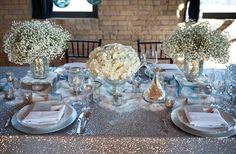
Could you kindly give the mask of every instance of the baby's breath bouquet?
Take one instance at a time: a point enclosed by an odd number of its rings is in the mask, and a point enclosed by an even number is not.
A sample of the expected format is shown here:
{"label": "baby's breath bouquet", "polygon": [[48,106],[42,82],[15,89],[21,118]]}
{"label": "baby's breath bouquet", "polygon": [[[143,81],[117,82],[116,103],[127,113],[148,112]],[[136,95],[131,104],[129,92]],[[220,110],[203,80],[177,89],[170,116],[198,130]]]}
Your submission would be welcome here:
{"label": "baby's breath bouquet", "polygon": [[33,60],[37,57],[45,57],[50,60],[52,60],[58,57],[63,55],[63,51],[67,48],[67,42],[70,38],[69,32],[65,30],[60,26],[55,24],[48,21],[44,21],[30,20],[32,21],[17,22],[13,22],[13,23],[9,31],[5,35],[3,40],[4,42],[4,52],[7,53],[9,61],[16,63],[21,65],[26,63],[31,64]]}
{"label": "baby's breath bouquet", "polygon": [[170,57],[175,58],[180,57],[184,57],[186,61],[197,60],[201,60],[204,58],[210,58],[215,61],[220,63],[224,63],[228,62],[229,58],[229,48],[230,44],[228,40],[228,35],[221,32],[217,30],[213,30],[210,26],[208,22],[195,23],[191,22],[186,24],[182,27],[178,27],[163,43],[163,49]]}

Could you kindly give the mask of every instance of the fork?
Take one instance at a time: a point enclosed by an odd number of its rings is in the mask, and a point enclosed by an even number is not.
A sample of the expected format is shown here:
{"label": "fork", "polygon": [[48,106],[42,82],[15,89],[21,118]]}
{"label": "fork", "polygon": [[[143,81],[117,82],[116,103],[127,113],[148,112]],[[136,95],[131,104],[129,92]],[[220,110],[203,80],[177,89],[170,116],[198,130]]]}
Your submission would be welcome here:
{"label": "fork", "polygon": [[168,133],[168,128],[167,123],[168,117],[168,113],[164,111],[161,112],[161,117],[162,125],[160,131],[165,131],[163,132]]}

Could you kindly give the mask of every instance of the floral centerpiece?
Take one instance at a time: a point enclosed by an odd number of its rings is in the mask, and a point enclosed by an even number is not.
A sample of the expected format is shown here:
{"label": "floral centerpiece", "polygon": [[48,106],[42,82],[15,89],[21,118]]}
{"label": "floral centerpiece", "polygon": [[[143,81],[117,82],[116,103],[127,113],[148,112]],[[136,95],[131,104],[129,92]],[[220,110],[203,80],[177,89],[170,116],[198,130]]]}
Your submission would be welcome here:
{"label": "floral centerpiece", "polygon": [[140,61],[138,55],[132,47],[123,45],[121,44],[116,43],[112,44],[109,44],[102,47],[99,47],[92,51],[89,56],[89,60],[87,61],[86,66],[88,70],[92,75],[104,80],[105,82],[109,83],[112,87],[111,92],[109,92],[113,95],[114,99],[113,105],[118,106],[122,104],[122,102],[116,100],[123,95],[118,91],[117,88],[118,85],[123,84],[134,74],[139,70],[140,66]]}
{"label": "floral centerpiece", "polygon": [[45,57],[49,61],[54,59],[60,56],[63,56],[64,51],[67,46],[67,42],[70,38],[69,32],[65,30],[60,26],[55,24],[48,21],[44,21],[30,20],[32,21],[17,22],[13,22],[13,23],[9,31],[5,34],[4,39],[4,52],[7,53],[9,61],[20,65],[25,64],[32,64],[36,58],[41,57]]}
{"label": "floral centerpiece", "polygon": [[138,55],[132,47],[123,45],[122,44],[114,43],[115,44],[110,44],[106,45],[103,47],[98,47],[93,51],[89,54],[89,59],[86,64],[88,71],[93,75],[98,77],[102,79],[115,80],[124,80],[136,73],[140,67],[140,61]]}
{"label": "floral centerpiece", "polygon": [[[163,51],[171,57],[177,59],[175,58],[183,57],[185,62],[185,68],[186,73],[192,72],[188,75],[190,80],[195,78],[199,76],[199,71],[201,74],[201,69],[203,62],[204,58],[213,60],[220,63],[226,63],[229,59],[229,48],[230,44],[228,40],[228,35],[217,30],[213,30],[210,26],[208,22],[195,23],[191,22],[179,27],[163,42]],[[200,63],[200,70],[197,68]],[[186,65],[192,63],[192,66]]]}

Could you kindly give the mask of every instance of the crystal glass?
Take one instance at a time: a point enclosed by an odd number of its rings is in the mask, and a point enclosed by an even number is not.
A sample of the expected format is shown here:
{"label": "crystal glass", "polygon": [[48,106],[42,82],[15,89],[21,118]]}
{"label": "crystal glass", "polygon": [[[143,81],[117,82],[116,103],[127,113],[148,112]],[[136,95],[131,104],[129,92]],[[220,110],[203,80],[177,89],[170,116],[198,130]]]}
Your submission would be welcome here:
{"label": "crystal glass", "polygon": [[140,58],[141,62],[141,66],[140,67],[146,66],[144,67],[148,68],[148,66],[146,57],[146,53],[143,53]]}
{"label": "crystal glass", "polygon": [[70,67],[68,73],[68,83],[70,87],[72,87],[76,95],[76,97],[78,93],[82,91],[84,82],[84,75],[82,69],[78,67]]}
{"label": "crystal glass", "polygon": [[143,81],[143,80],[140,76],[138,71],[137,73],[135,73],[132,77],[131,81],[132,87],[132,92],[135,93],[140,93],[141,91],[141,84]]}
{"label": "crystal glass", "polygon": [[115,106],[119,106],[123,104],[122,97],[123,99],[122,94],[122,93],[123,92],[119,91],[118,87],[124,84],[128,81],[128,79],[122,80],[113,80],[105,79],[105,82],[109,84],[109,86],[110,84],[112,88],[111,89],[109,92],[112,96],[113,98],[113,105]]}
{"label": "crystal glass", "polygon": [[20,89],[20,92],[22,97],[23,103],[27,104],[31,104],[33,102],[32,97],[32,90],[24,89]]}
{"label": "crystal glass", "polygon": [[47,58],[45,57],[36,57],[30,65],[31,69],[32,77],[36,79],[43,79],[47,78],[49,71],[49,63]]}
{"label": "crystal glass", "polygon": [[6,101],[7,100],[11,100],[15,99],[14,93],[14,89],[13,89],[12,85],[8,84],[4,87],[4,93]]}
{"label": "crystal glass", "polygon": [[9,82],[13,82],[14,80],[14,73],[12,72],[7,72],[6,75],[6,81]]}
{"label": "crystal glass", "polygon": [[198,60],[186,61],[185,59],[184,64],[184,71],[185,77],[188,79],[186,80],[193,82],[191,81],[196,81],[201,74],[202,74],[203,70],[203,60]]}
{"label": "crystal glass", "polygon": [[125,84],[127,82],[127,78],[126,80],[113,80],[105,79],[105,82],[111,85],[112,87],[111,91],[109,92],[113,95],[119,93],[121,93],[118,89],[119,86]]}

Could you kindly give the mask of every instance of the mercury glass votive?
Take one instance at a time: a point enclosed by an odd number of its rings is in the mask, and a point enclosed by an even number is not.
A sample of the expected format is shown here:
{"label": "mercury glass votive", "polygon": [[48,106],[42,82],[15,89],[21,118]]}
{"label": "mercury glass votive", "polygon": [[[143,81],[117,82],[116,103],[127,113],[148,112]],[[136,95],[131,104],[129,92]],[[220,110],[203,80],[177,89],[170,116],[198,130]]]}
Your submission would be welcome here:
{"label": "mercury glass votive", "polygon": [[32,91],[30,90],[23,90],[22,88],[22,98],[23,102],[27,104],[31,104],[32,102]]}
{"label": "mercury glass votive", "polygon": [[15,98],[14,95],[13,87],[9,86],[6,86],[4,90],[5,99],[8,100],[13,100]]}
{"label": "mercury glass votive", "polygon": [[172,109],[174,104],[174,100],[172,99],[167,98],[165,102],[165,105],[167,109]]}
{"label": "mercury glass votive", "polygon": [[13,82],[14,80],[14,76],[13,72],[7,72],[6,74],[6,78],[7,82]]}

